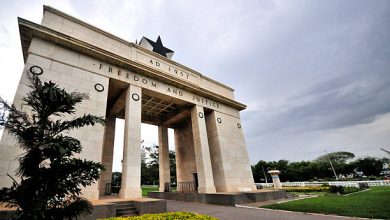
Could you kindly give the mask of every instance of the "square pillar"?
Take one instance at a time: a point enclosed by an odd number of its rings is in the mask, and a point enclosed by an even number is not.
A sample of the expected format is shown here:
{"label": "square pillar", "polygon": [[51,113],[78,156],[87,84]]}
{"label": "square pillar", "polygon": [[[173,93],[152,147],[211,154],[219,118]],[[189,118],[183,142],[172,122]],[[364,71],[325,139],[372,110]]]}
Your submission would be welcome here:
{"label": "square pillar", "polygon": [[106,120],[104,136],[104,142],[102,156],[102,165],[104,166],[105,170],[101,172],[101,173],[99,181],[99,194],[100,196],[105,195],[111,191],[112,170],[113,162],[114,141],[115,135],[115,126],[116,118],[111,116],[106,116]]}
{"label": "square pillar", "polygon": [[170,191],[170,168],[169,157],[168,136],[168,128],[165,126],[160,126],[158,127],[159,147],[158,153],[159,161],[159,191],[162,192],[166,191]]}
{"label": "square pillar", "polygon": [[206,117],[207,136],[208,135],[211,159],[213,169],[214,181],[217,192],[231,192],[256,190],[250,165],[249,158],[240,121],[239,118],[216,111],[211,111]]}
{"label": "square pillar", "polygon": [[197,105],[192,108],[191,113],[191,118],[193,134],[194,142],[195,156],[197,172],[198,180],[198,193],[215,193],[216,191],[214,184],[212,169],[210,157],[209,147],[206,127],[205,118],[203,107]]}
{"label": "square pillar", "polygon": [[225,169],[223,150],[220,141],[221,134],[218,126],[222,126],[222,124],[218,123],[216,116],[215,111],[213,111],[206,116],[206,125],[210,151],[212,165],[214,178],[214,182],[217,192],[226,192],[229,190],[227,188]]}
{"label": "square pillar", "polygon": [[142,198],[142,193],[140,185],[141,183],[141,152],[140,148],[141,140],[141,114],[142,92],[141,88],[130,84],[126,92],[125,120],[124,145],[123,153],[122,178],[122,183],[120,192],[119,197],[128,199],[135,198]]}
{"label": "square pillar", "polygon": [[196,187],[194,183],[195,179],[194,178],[194,173],[197,173],[196,168],[193,136],[192,129],[191,120],[187,120],[182,126],[174,128],[175,143],[175,147],[176,151],[175,152],[176,166],[177,188],[177,192],[192,192],[197,191]]}

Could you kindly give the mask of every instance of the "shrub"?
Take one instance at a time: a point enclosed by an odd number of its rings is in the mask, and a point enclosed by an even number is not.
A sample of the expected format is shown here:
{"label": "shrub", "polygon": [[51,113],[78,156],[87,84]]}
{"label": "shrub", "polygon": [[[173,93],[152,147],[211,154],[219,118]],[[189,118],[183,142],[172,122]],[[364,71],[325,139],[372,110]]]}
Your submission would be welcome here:
{"label": "shrub", "polygon": [[361,189],[365,189],[369,188],[368,183],[360,183],[362,182],[358,183],[359,188]]}
{"label": "shrub", "polygon": [[337,186],[330,186],[329,191],[331,193],[344,194],[348,194],[356,192],[361,191],[366,188],[349,187]]}
{"label": "shrub", "polygon": [[283,189],[287,192],[328,192],[329,188],[328,186],[312,186],[310,187],[284,187]]}
{"label": "shrub", "polygon": [[329,187],[329,192],[331,193],[344,194],[344,187],[342,186],[337,186],[333,185]]}
{"label": "shrub", "polygon": [[364,189],[353,187],[344,187],[344,191],[343,194],[348,194],[361,191]]}
{"label": "shrub", "polygon": [[168,212],[170,213],[151,214],[147,214],[139,216],[127,217],[116,217],[104,219],[100,219],[103,220],[178,220],[185,219],[206,220],[217,220],[219,219],[210,216],[198,214],[187,212]]}

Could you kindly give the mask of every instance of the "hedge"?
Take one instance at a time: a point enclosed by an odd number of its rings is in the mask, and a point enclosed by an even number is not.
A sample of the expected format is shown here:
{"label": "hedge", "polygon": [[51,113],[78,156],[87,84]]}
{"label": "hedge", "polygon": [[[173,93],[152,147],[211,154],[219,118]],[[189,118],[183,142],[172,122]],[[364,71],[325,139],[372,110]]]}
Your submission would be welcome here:
{"label": "hedge", "polygon": [[147,214],[139,216],[125,217],[115,217],[103,219],[99,219],[102,220],[178,220],[185,219],[206,220],[217,220],[219,219],[213,217],[204,215],[187,212],[167,212],[169,213],[151,214]]}
{"label": "hedge", "polygon": [[367,188],[363,187],[359,188],[354,187],[350,187],[336,186],[332,186],[329,188],[329,192],[331,193],[344,194],[348,194],[361,191]]}
{"label": "hedge", "polygon": [[343,194],[348,194],[360,191],[366,188],[367,187],[362,187],[358,188],[354,187],[332,186],[312,186],[308,187],[283,187],[283,191],[284,190],[287,192],[299,192],[303,193],[318,192],[325,192]]}
{"label": "hedge", "polygon": [[283,191],[284,190],[287,192],[327,192],[329,191],[329,187],[327,186],[311,186],[309,187],[283,187]]}

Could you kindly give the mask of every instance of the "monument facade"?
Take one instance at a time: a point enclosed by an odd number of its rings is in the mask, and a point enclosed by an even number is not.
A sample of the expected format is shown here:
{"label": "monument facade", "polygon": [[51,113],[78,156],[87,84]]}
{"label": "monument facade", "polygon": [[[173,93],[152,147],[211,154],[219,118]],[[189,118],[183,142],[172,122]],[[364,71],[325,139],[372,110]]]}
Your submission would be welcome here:
{"label": "monument facade", "polygon": [[[168,152],[168,128],[174,128],[178,191],[195,191],[203,193],[250,191],[256,189],[253,179],[239,114],[247,106],[234,100],[234,90],[189,68],[171,60],[173,51],[164,47],[159,37],[156,42],[144,37],[139,43],[131,43],[48,6],[45,6],[41,25],[19,18],[18,22],[25,65],[13,103],[22,108],[22,99],[30,89],[28,85],[27,74],[38,74],[43,81],[51,80],[67,90],[88,93],[89,99],[77,106],[77,114],[81,115],[87,113],[106,117],[106,126],[84,127],[70,134],[79,139],[84,147],[79,157],[100,162],[106,167],[97,183],[84,189],[82,194],[89,199],[97,199],[104,194],[111,181],[115,127],[115,118],[125,119],[122,182],[119,196],[123,198],[141,198],[141,123],[157,125],[159,137],[159,157],[160,191],[169,190],[170,174]],[[0,141],[0,187],[10,186],[13,181],[7,175],[15,176],[15,171],[18,166],[17,156],[22,153],[12,136],[5,131]]]}

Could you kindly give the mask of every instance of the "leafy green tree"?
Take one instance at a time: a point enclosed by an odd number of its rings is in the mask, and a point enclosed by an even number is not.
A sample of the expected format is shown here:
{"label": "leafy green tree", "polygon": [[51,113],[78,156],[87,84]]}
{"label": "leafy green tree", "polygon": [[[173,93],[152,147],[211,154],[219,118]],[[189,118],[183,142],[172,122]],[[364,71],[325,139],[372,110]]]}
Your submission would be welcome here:
{"label": "leafy green tree", "polygon": [[[367,157],[358,159],[354,161],[348,161],[354,158],[355,154],[348,152],[335,152],[323,155],[312,161],[290,162],[286,160],[270,161],[269,162],[261,160],[256,164],[251,166],[255,183],[265,182],[264,174],[269,178],[269,174],[266,173],[273,168],[281,171],[280,177],[281,181],[305,181],[322,179],[329,180],[334,180],[334,174],[330,165],[329,160],[331,160],[338,175],[342,173],[345,177],[349,174],[353,174],[355,170],[361,171],[368,176],[379,176],[385,163],[389,163],[390,159],[386,158],[379,158]],[[272,181],[270,178],[268,181]]]}
{"label": "leafy green tree", "polygon": [[265,178],[269,179],[271,181],[267,172],[269,170],[269,166],[267,162],[263,160],[261,160],[255,165],[251,166],[254,180],[256,183],[265,182],[266,182],[266,180]]}
{"label": "leafy green tree", "polygon": [[321,177],[334,177],[334,176],[330,163],[331,162],[337,174],[342,174],[346,175],[347,174],[352,173],[354,168],[349,162],[347,161],[352,159],[356,156],[350,152],[340,151],[338,152],[334,152],[323,155],[314,160],[314,162],[318,164],[319,172],[321,172],[323,176]]}
{"label": "leafy green tree", "polygon": [[340,151],[338,152],[336,152],[328,153],[317,158],[315,161],[322,162],[328,162],[329,164],[329,158],[333,163],[338,164],[342,164],[348,162],[346,161],[352,159],[356,156],[354,154],[350,152]]}
{"label": "leafy green tree", "polygon": [[[158,146],[152,146],[150,147],[146,147],[144,148],[146,152],[146,161],[142,161],[141,164],[141,184],[158,184],[159,182],[159,163],[158,150]],[[173,151],[169,151],[170,176],[171,180],[171,184],[177,183],[176,182],[176,165],[175,152]]]}
{"label": "leafy green tree", "polygon": [[314,179],[312,167],[311,164],[313,163],[309,161],[301,161],[299,162],[293,162],[289,163],[287,169],[284,174],[284,180],[281,181],[306,181],[310,179]]}
{"label": "leafy green tree", "polygon": [[177,185],[176,170],[176,164],[175,151],[171,151],[170,149],[169,153],[170,169],[170,176],[171,184]]}
{"label": "leafy green tree", "polygon": [[[275,170],[275,169],[280,171],[281,172],[279,176],[281,181],[286,181],[286,180],[285,176],[287,172],[286,172],[288,167],[289,161],[283,159],[278,161],[272,162],[269,164],[269,168],[266,172],[270,170]],[[268,174],[269,176],[271,175],[269,174]]]}
{"label": "leafy green tree", "polygon": [[112,176],[111,185],[114,186],[119,186],[121,185],[122,173],[120,172],[112,172]]}
{"label": "leafy green tree", "polygon": [[15,218],[20,219],[70,219],[83,213],[92,211],[92,206],[89,201],[81,197],[81,188],[93,184],[98,178],[103,166],[99,163],[75,158],[73,154],[82,152],[82,147],[79,140],[66,135],[68,131],[89,125],[104,124],[104,118],[88,114],[69,120],[62,120],[62,116],[69,116],[75,113],[75,106],[87,98],[86,94],[74,92],[69,93],[52,82],[43,82],[36,76],[29,76],[31,91],[22,100],[29,108],[30,112],[24,112],[0,98],[1,107],[0,112],[0,128],[4,128],[15,137],[19,147],[25,151],[19,157],[19,166],[16,174],[21,178],[19,182],[14,179],[13,186],[0,189],[0,203],[4,203],[10,207],[16,207],[18,210]]}
{"label": "leafy green tree", "polygon": [[271,177],[267,172],[270,170],[278,169],[277,170],[281,171],[280,177],[284,182],[284,176],[286,172],[289,163],[287,160],[283,160],[267,162],[262,160],[260,160],[256,165],[252,166],[251,166],[253,174],[254,180],[256,182],[265,182],[266,177],[268,182],[272,182]]}
{"label": "leafy green tree", "polygon": [[142,160],[141,163],[141,184],[144,185],[150,184],[150,177],[149,173],[148,168],[144,160]]}
{"label": "leafy green tree", "polygon": [[158,184],[159,182],[159,167],[158,150],[158,146],[154,145],[153,146],[147,147],[144,148],[146,152],[146,160],[141,162],[141,183],[146,185],[153,184]]}
{"label": "leafy green tree", "polygon": [[363,157],[365,158],[360,158],[355,161],[354,164],[357,169],[358,170],[363,172],[365,174],[363,175],[372,176],[379,176],[381,171],[382,171],[383,167],[387,160],[385,159],[376,158],[372,157]]}

